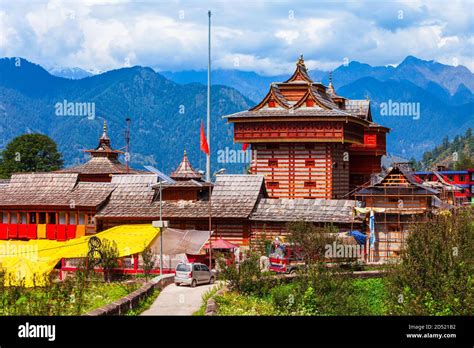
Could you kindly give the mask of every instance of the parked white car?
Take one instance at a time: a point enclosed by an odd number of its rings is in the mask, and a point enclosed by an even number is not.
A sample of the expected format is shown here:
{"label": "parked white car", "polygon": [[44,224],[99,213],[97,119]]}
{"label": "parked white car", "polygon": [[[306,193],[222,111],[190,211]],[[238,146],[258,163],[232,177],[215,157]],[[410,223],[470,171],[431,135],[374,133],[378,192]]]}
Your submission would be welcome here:
{"label": "parked white car", "polygon": [[174,280],[175,284],[178,286],[182,284],[186,284],[194,287],[199,284],[213,284],[215,281],[216,276],[215,276],[214,272],[210,271],[206,265],[199,263],[181,263],[176,266],[176,272]]}

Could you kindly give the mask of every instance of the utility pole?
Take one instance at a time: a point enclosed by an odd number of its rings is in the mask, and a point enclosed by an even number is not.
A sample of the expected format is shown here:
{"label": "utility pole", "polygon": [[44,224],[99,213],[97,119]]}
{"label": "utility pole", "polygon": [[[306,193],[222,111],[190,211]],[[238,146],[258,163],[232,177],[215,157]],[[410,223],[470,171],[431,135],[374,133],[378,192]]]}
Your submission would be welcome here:
{"label": "utility pole", "polygon": [[160,204],[159,215],[161,228],[160,229],[160,276],[164,275],[163,274],[163,228],[164,230],[162,215],[162,180],[163,179],[159,178],[159,186]]}
{"label": "utility pole", "polygon": [[126,144],[126,151],[125,155],[126,165],[126,173],[129,174],[129,170],[130,154],[130,148],[129,150],[130,144],[130,127],[131,119],[127,117],[126,122],[125,138]]}
{"label": "utility pole", "polygon": [[207,94],[207,135],[209,152],[206,158],[206,179],[209,183],[211,180],[211,129],[210,125],[211,119],[211,12],[209,9],[208,14],[208,71]]}

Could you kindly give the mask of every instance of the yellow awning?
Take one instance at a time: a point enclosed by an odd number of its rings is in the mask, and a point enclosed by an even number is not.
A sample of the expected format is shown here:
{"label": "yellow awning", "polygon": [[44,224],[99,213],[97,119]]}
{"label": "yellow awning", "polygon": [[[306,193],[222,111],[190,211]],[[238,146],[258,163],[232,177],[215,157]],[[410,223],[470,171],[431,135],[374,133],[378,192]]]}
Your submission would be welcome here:
{"label": "yellow awning", "polygon": [[[25,286],[33,286],[35,276],[38,286],[42,283],[41,279],[52,271],[56,264],[63,258],[78,258],[85,257],[89,251],[88,242],[91,236],[72,239],[68,241],[62,242],[50,240],[40,240],[18,241],[14,240],[0,241],[0,266],[5,272],[5,281],[6,285],[19,285],[23,282]],[[155,238],[159,234],[159,229],[151,226],[153,225],[121,225],[93,235],[102,240],[106,239],[111,242],[116,242],[120,258],[126,256],[142,252]]]}

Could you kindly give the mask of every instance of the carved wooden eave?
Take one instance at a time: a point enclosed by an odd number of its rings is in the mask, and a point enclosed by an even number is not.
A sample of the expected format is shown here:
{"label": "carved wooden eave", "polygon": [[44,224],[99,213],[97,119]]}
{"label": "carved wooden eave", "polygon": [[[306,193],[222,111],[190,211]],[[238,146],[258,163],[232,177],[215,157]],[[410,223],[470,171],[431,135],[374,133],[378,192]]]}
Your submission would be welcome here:
{"label": "carved wooden eave", "polygon": [[312,89],[310,84],[310,86],[308,86],[308,89],[304,96],[294,105],[293,106],[294,109],[301,107],[308,99],[312,99],[315,104],[324,109],[329,109],[331,108],[327,106],[322,103],[321,102],[318,97],[314,94]]}
{"label": "carved wooden eave", "polygon": [[253,111],[258,110],[262,108],[270,101],[274,101],[283,108],[285,109],[289,109],[291,107],[283,98],[277,90],[277,87],[276,87],[272,84],[269,91],[265,97],[260,103],[253,107],[248,110]]}

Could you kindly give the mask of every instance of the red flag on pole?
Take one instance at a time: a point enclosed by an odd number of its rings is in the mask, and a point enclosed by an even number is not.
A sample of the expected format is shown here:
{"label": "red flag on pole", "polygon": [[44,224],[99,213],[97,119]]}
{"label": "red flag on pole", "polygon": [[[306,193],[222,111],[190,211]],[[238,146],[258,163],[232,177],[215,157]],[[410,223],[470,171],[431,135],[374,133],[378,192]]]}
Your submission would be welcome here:
{"label": "red flag on pole", "polygon": [[205,133],[204,128],[204,124],[205,123],[201,122],[200,137],[200,147],[201,151],[202,151],[208,155],[209,155],[209,148]]}
{"label": "red flag on pole", "polygon": [[247,149],[249,145],[248,143],[243,143],[242,148],[243,151],[245,152]]}

